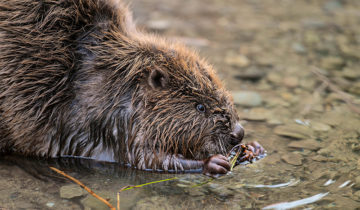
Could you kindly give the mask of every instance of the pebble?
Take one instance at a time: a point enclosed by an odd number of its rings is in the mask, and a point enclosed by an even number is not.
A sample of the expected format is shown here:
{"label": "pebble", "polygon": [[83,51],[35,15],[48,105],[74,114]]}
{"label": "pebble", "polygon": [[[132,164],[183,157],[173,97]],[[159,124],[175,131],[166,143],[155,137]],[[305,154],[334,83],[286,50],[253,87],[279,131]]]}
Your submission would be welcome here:
{"label": "pebble", "polygon": [[279,119],[275,118],[270,118],[272,119],[268,118],[267,123],[270,125],[282,125],[283,123],[283,121]]}
{"label": "pebble", "polygon": [[317,155],[310,158],[312,159],[312,160],[320,162],[327,162],[328,160],[329,159],[321,155]]}
{"label": "pebble", "polygon": [[360,189],[360,176],[357,176],[355,179],[354,188],[359,189]]}
{"label": "pebble", "polygon": [[282,125],[278,126],[274,129],[274,133],[280,136],[291,137],[289,138],[300,139],[307,139],[313,136],[312,130],[309,127],[301,125],[295,124],[290,124],[288,125]]}
{"label": "pebble", "polygon": [[[109,208],[106,204],[98,200],[98,199],[91,195],[88,195],[80,201],[81,203],[85,208],[86,209],[93,209],[104,210],[108,210]],[[101,195],[100,196],[106,199],[108,197]]]}
{"label": "pebble", "polygon": [[226,56],[225,61],[225,63],[233,66],[238,67],[240,68],[249,66],[250,62],[250,60],[244,55],[228,55],[230,56]]}
{"label": "pebble", "polygon": [[286,154],[282,156],[281,155],[281,159],[287,163],[293,165],[298,166],[302,165],[303,158],[301,154],[293,153],[288,153],[290,154]]}
{"label": "pebble", "polygon": [[146,23],[146,24],[149,29],[156,30],[164,30],[166,29],[170,26],[170,22],[166,20],[151,20]]}
{"label": "pebble", "polygon": [[279,163],[281,159],[280,155],[278,154],[273,154],[271,155],[263,160],[263,162],[264,160],[266,164],[270,164],[275,165]]}
{"label": "pebble", "polygon": [[251,91],[233,91],[232,94],[234,101],[235,104],[248,107],[254,107],[258,106],[262,104],[262,100],[261,96],[257,92]]}
{"label": "pebble", "polygon": [[265,76],[265,71],[258,68],[254,66],[252,66],[240,72],[240,74],[235,76],[235,78],[243,80],[248,80],[255,81],[259,80],[263,77]]}
{"label": "pebble", "polygon": [[349,68],[345,68],[342,72],[342,76],[347,79],[352,80],[356,80],[360,78],[360,69]]}
{"label": "pebble", "polygon": [[311,121],[310,126],[314,131],[325,132],[330,130],[332,128],[328,125],[323,123],[317,122],[312,122]]}
{"label": "pebble", "polygon": [[329,70],[340,70],[344,67],[345,63],[343,59],[339,57],[334,56],[330,56],[322,59],[321,64],[322,68]]}
{"label": "pebble", "polygon": [[282,79],[282,76],[280,74],[273,72],[269,73],[267,76],[267,80],[272,83],[274,84],[278,84],[281,83]]}
{"label": "pebble", "polygon": [[311,45],[311,46],[316,44],[320,42],[320,38],[318,34],[316,32],[312,31],[308,31],[306,32],[305,33],[304,39],[306,43],[306,44]]}
{"label": "pebble", "polygon": [[267,109],[261,108],[253,108],[247,113],[243,116],[242,115],[242,119],[248,120],[251,121],[266,121],[268,113]]}
{"label": "pebble", "polygon": [[52,202],[48,202],[47,204],[46,202],[46,206],[50,208],[51,208],[56,204]]}
{"label": "pebble", "polygon": [[360,201],[360,190],[359,190],[355,192],[354,195],[355,199],[358,201]]}
{"label": "pebble", "polygon": [[70,185],[62,186],[60,189],[60,196],[61,198],[70,199],[72,198],[81,196],[87,193],[86,191],[77,185],[72,185],[74,184]]}
{"label": "pebble", "polygon": [[306,48],[300,43],[296,42],[292,44],[292,49],[297,53],[302,54],[306,53]]}
{"label": "pebble", "polygon": [[182,43],[188,46],[197,47],[205,47],[209,45],[210,41],[206,39],[202,38],[191,37],[177,36],[172,36],[174,37],[169,37],[170,40],[177,42]]}
{"label": "pebble", "polygon": [[288,147],[301,149],[316,150],[320,149],[321,147],[320,143],[315,140],[311,139],[305,139],[307,140],[293,141],[287,145],[289,146]]}
{"label": "pebble", "polygon": [[326,2],[324,6],[324,9],[328,11],[334,11],[338,9],[342,8],[343,5],[337,0],[333,0]]}
{"label": "pebble", "polygon": [[351,87],[350,87],[348,91],[353,94],[358,95],[356,96],[360,96],[360,82],[355,82],[357,83],[353,83]]}
{"label": "pebble", "polygon": [[286,77],[283,79],[283,83],[286,87],[290,88],[294,88],[298,86],[299,84],[299,79],[297,77],[293,76],[289,76],[287,77]]}
{"label": "pebble", "polygon": [[[153,208],[160,209],[166,209],[164,210],[170,209],[174,209],[174,206],[172,206],[167,197],[163,196],[155,196],[149,197],[149,196],[135,202],[136,204],[132,206],[128,209],[136,209],[140,210],[155,209]],[[108,207],[107,209],[109,209]]]}
{"label": "pebble", "polygon": [[324,28],[326,25],[327,24],[323,21],[316,19],[306,19],[302,21],[302,25],[303,24],[305,28],[313,29],[317,29]]}

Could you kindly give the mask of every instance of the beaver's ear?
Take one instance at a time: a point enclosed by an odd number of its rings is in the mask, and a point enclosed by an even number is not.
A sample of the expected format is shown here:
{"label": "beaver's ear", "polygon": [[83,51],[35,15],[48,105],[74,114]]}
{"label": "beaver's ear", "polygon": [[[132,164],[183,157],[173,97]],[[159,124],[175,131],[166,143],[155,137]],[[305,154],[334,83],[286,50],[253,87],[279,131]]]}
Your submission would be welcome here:
{"label": "beaver's ear", "polygon": [[150,86],[155,89],[158,88],[165,88],[167,86],[169,78],[168,79],[168,74],[162,70],[158,68],[153,68],[155,69],[152,69],[150,74],[148,80]]}

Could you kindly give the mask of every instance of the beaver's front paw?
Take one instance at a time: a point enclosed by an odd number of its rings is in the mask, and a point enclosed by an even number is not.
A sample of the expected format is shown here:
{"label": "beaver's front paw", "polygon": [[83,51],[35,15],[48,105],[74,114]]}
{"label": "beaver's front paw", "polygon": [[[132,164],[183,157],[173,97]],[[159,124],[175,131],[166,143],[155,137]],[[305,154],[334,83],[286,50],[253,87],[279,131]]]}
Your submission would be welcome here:
{"label": "beaver's front paw", "polygon": [[252,142],[248,144],[246,144],[246,145],[249,151],[250,150],[253,154],[255,156],[264,155],[266,152],[264,148],[256,141],[255,141],[253,142]]}
{"label": "beaver's front paw", "polygon": [[220,174],[226,174],[229,170],[230,172],[230,164],[226,157],[222,155],[218,154],[213,156],[212,156],[204,161],[204,168],[203,173],[209,176],[212,176]]}

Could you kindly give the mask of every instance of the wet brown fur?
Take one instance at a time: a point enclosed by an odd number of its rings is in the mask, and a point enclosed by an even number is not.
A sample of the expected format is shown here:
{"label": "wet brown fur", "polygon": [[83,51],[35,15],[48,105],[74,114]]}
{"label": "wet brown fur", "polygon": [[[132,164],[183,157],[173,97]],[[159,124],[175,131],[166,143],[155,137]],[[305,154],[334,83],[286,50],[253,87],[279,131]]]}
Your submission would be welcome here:
{"label": "wet brown fur", "polygon": [[[229,96],[215,75],[212,67],[194,53],[180,45],[155,36],[138,31],[132,21],[130,13],[122,3],[116,1],[94,0],[0,0],[0,151],[26,155],[47,157],[74,156],[90,157],[95,159],[120,162],[142,169],[183,170],[199,167],[197,160],[203,160],[214,154],[224,154],[229,150],[231,139],[230,133],[238,119]],[[206,106],[206,112],[202,113],[195,109],[198,103]]]}

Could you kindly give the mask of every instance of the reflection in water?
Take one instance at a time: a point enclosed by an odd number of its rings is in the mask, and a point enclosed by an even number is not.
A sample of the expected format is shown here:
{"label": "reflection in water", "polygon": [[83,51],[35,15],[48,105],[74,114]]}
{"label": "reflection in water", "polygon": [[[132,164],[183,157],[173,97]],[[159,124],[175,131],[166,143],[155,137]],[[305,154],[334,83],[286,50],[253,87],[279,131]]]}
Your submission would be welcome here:
{"label": "reflection in water", "polygon": [[[59,169],[80,180],[87,186],[103,197],[109,199],[112,204],[116,206],[116,193],[123,187],[129,185],[137,185],[173,177],[178,179],[167,182],[154,184],[135,189],[128,190],[121,193],[121,209],[142,208],[147,208],[154,204],[168,208],[178,205],[182,208],[203,208],[211,206],[218,208],[232,208],[236,206],[244,208],[248,207],[270,209],[286,209],[306,205],[316,205],[317,201],[330,196],[328,200],[324,201],[321,205],[327,205],[333,202],[331,195],[337,197],[342,189],[349,190],[350,181],[343,177],[336,176],[337,182],[325,177],[314,180],[310,180],[304,176],[296,177],[291,176],[298,176],[296,172],[280,176],[276,172],[282,171],[286,172],[291,168],[285,167],[281,169],[266,164],[266,158],[258,161],[254,164],[240,165],[230,174],[216,179],[211,179],[200,174],[167,174],[146,172],[120,166],[114,163],[98,162],[88,159],[71,158],[51,159],[47,160],[41,159],[33,159],[16,156],[2,156],[0,160],[0,173],[1,179],[0,186],[7,186],[12,190],[0,191],[0,202],[8,205],[4,207],[9,207],[9,202],[16,206],[31,206],[27,201],[31,201],[32,205],[41,206],[54,203],[55,207],[80,209],[86,207],[98,209],[104,207],[102,203],[97,201],[85,192],[71,198],[71,192],[66,192],[68,197],[62,195],[66,189],[77,189],[76,185],[53,173],[48,167],[52,166]],[[294,199],[316,192],[321,191],[317,194],[300,200]],[[12,177],[4,175],[4,170],[10,173]],[[23,184],[29,181],[33,183],[25,187]],[[284,178],[290,181],[281,184]],[[275,201],[282,201],[279,203],[268,205]],[[330,190],[331,194],[320,192]],[[28,200],[18,199],[25,196]],[[295,200],[290,202],[284,202],[284,200]],[[264,176],[272,173],[275,176]],[[37,199],[38,195],[45,200]],[[19,168],[27,173],[19,172]]]}
{"label": "reflection in water", "polygon": [[256,185],[247,185],[247,187],[262,188],[280,188],[290,186],[294,186],[300,182],[300,180],[295,180],[293,179],[288,182],[279,184],[269,185],[264,185],[260,184]]}
{"label": "reflection in water", "polygon": [[267,206],[262,209],[274,209],[281,210],[294,208],[308,204],[314,203],[315,202],[321,199],[330,193],[328,193],[328,192],[326,193],[321,193],[304,199],[298,200],[296,201],[279,203]]}

